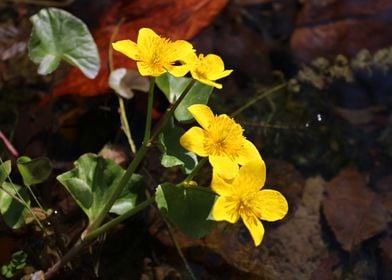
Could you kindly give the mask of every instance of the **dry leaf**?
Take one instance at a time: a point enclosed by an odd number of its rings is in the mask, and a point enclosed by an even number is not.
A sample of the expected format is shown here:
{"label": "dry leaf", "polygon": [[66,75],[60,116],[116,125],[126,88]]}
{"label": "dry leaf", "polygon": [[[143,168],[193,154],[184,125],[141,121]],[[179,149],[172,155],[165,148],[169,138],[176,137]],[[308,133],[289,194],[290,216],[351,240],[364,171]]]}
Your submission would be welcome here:
{"label": "dry leaf", "polygon": [[380,195],[370,190],[366,183],[366,179],[364,175],[355,170],[349,168],[344,170],[327,185],[327,195],[323,201],[323,211],[327,221],[343,249],[350,252],[355,246],[368,239],[385,230],[388,222],[391,221],[391,216],[382,204]]}

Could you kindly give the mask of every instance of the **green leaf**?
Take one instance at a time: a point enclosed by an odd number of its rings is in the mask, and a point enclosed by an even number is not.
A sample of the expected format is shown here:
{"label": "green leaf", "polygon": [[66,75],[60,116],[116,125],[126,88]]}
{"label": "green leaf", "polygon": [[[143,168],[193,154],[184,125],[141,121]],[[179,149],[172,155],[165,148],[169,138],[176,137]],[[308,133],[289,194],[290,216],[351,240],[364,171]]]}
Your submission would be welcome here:
{"label": "green leaf", "polygon": [[8,177],[11,172],[11,161],[9,160],[5,162],[2,162],[0,165],[0,185],[1,187],[3,183]]}
{"label": "green leaf", "polygon": [[122,68],[118,68],[111,72],[109,78],[109,87],[113,89],[117,94],[124,98],[129,99],[133,98],[134,94],[134,90],[136,90],[144,92],[148,92],[149,88],[149,82],[148,78],[140,75],[138,71],[131,69]]}
{"label": "green leaf", "polygon": [[91,79],[95,78],[98,73],[100,66],[100,59],[96,45],[87,27],[82,21],[71,14],[63,10],[55,8],[41,9],[38,14],[33,15],[30,19],[33,25],[31,36],[28,48],[30,57],[35,63],[39,64],[38,73],[42,75],[50,74],[58,67],[61,60],[64,60],[70,64],[79,68],[87,77]]}
{"label": "green leaf", "polygon": [[17,229],[24,225],[25,219],[28,212],[28,209],[18,201],[14,199],[11,195],[16,195],[17,191],[19,194],[28,205],[30,205],[30,199],[28,194],[26,190],[20,186],[6,182],[5,181],[0,189],[0,211],[6,224],[13,229]]}
{"label": "green leaf", "polygon": [[144,183],[143,178],[142,176],[137,174],[133,174],[127,186],[122,192],[119,197],[115,202],[109,212],[114,213],[120,215],[134,208],[137,204],[138,197],[138,193],[144,189]]}
{"label": "green leaf", "polygon": [[[114,188],[119,182],[125,171],[114,162],[94,154],[84,154],[74,163],[75,168],[67,172],[57,176],[57,180],[65,187],[89,218],[90,224],[95,221],[101,210],[104,206],[109,197],[113,194]],[[141,183],[141,176],[134,173],[120,196],[111,210],[112,213],[122,213],[134,207],[137,196],[136,191]]]}
{"label": "green leaf", "polygon": [[[207,104],[213,89],[213,87],[204,84],[196,81],[192,87],[189,92],[179,105],[173,114],[178,121],[185,122],[189,121],[193,119],[192,115],[188,112],[187,108],[194,104]],[[165,95],[170,103],[174,103],[177,98],[181,95],[188,85],[191,82],[192,78],[180,77],[175,77],[168,73],[165,73],[156,78],[156,84]]]}
{"label": "green leaf", "polygon": [[33,185],[38,184],[44,181],[48,178],[52,171],[52,167],[51,163],[49,159],[45,157],[35,158],[37,159],[31,159],[26,156],[22,156],[17,159],[17,166],[20,173],[23,179],[24,184],[29,186]]}
{"label": "green leaf", "polygon": [[173,118],[171,119],[162,131],[158,138],[162,152],[161,164],[165,167],[181,166],[184,173],[188,174],[194,169],[197,164],[197,156],[193,152],[189,152],[180,145],[179,139],[185,132],[181,127],[175,126]]}
{"label": "green leaf", "polygon": [[27,256],[27,254],[22,250],[21,250],[12,254],[12,258],[9,264],[1,266],[1,274],[7,278],[11,278],[13,277],[21,270],[26,266]]}
{"label": "green leaf", "polygon": [[210,212],[215,200],[215,194],[204,188],[200,187],[192,187],[188,188],[178,187],[173,184],[166,183],[159,186],[156,191],[156,202],[161,212],[168,217],[168,218],[176,227],[189,236],[195,238],[200,238],[207,235],[212,229],[215,226],[216,222],[208,219]]}

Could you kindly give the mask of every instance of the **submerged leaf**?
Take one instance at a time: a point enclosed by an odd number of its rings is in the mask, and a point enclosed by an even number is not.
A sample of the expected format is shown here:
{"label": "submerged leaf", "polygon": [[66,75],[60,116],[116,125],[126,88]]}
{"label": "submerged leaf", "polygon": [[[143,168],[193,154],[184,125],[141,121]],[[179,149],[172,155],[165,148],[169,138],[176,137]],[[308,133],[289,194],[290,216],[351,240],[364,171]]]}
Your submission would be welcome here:
{"label": "submerged leaf", "polygon": [[35,63],[39,64],[38,73],[42,75],[50,74],[58,67],[61,59],[79,68],[87,78],[93,79],[98,73],[100,66],[100,59],[96,45],[87,27],[82,21],[71,14],[63,10],[55,8],[43,9],[37,14],[30,18],[33,28],[28,48],[30,57]]}
{"label": "submerged leaf", "polygon": [[350,251],[361,242],[370,238],[383,231],[387,228],[387,224],[391,221],[391,216],[382,204],[380,195],[372,191],[367,187],[365,177],[355,170],[349,169],[344,170],[327,185],[327,196],[323,201],[323,211],[328,223],[339,242],[346,251]]}

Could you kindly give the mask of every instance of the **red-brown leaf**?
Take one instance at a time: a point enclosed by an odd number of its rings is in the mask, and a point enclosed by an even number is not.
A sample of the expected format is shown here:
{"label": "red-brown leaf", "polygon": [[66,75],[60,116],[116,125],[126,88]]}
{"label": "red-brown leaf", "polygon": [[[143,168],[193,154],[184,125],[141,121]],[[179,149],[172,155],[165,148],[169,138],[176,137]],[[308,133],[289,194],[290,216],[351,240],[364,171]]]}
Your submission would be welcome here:
{"label": "red-brown leaf", "polygon": [[372,237],[386,229],[387,224],[392,218],[381,202],[381,196],[368,188],[365,176],[360,173],[357,170],[349,169],[344,170],[327,185],[327,195],[323,201],[323,211],[328,223],[342,247],[345,251],[350,251],[357,245],[363,241]]}

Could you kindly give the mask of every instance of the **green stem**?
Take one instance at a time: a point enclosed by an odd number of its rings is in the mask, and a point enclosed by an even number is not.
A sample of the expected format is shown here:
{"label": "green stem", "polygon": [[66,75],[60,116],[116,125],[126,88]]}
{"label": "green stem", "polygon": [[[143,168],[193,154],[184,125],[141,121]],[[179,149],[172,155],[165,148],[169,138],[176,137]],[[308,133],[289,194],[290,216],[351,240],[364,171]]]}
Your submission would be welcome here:
{"label": "green stem", "polygon": [[38,199],[37,198],[29,185],[25,185],[33,198],[36,203],[41,210],[45,212],[44,208],[43,207],[40,203]]}
{"label": "green stem", "polygon": [[136,147],[134,143],[129,125],[126,113],[126,110],[124,105],[124,101],[122,97],[118,96],[118,98],[120,109],[120,118],[122,126],[122,128],[126,136],[132,152],[134,155],[136,152]]}
{"label": "green stem", "polygon": [[93,231],[99,227],[107,214],[118,197],[121,193],[131,177],[143,159],[145,155],[150,144],[149,137],[150,139],[151,129],[153,98],[155,79],[154,77],[150,82],[150,89],[148,95],[147,113],[146,124],[143,141],[142,145],[135,155],[135,156],[122,177],[119,183],[115,188],[112,194],[108,199],[105,205],[100,213],[96,219],[87,229],[87,234]]}
{"label": "green stem", "polygon": [[146,145],[150,143],[151,128],[152,118],[153,99],[155,82],[155,77],[152,77],[150,81],[150,85],[148,95],[147,108],[146,123],[145,128],[143,141],[143,145]]}
{"label": "green stem", "polygon": [[204,158],[200,160],[196,166],[192,171],[180,184],[185,184],[193,179],[193,178],[199,171],[204,165],[207,162],[208,158],[209,157],[204,157]]}
{"label": "green stem", "polygon": [[111,220],[93,231],[87,234],[83,239],[85,241],[89,241],[95,239],[95,238],[111,229],[113,227],[117,225],[131,216],[139,212],[144,209],[148,206],[155,202],[155,198],[156,197],[152,196],[128,211],[121,215]]}
{"label": "green stem", "polygon": [[259,95],[252,99],[248,102],[239,108],[231,114],[231,117],[234,117],[239,114],[243,111],[257,102],[261,100],[269,95],[286,87],[288,85],[285,83],[278,85],[267,91],[262,94]]}
{"label": "green stem", "polygon": [[178,106],[183,100],[189,92],[195,83],[196,81],[192,79],[179,97],[166,111],[165,115],[164,115],[155,127],[153,134],[150,140],[150,143],[154,141],[161,131],[165,126],[170,118],[174,113],[174,112]]}

